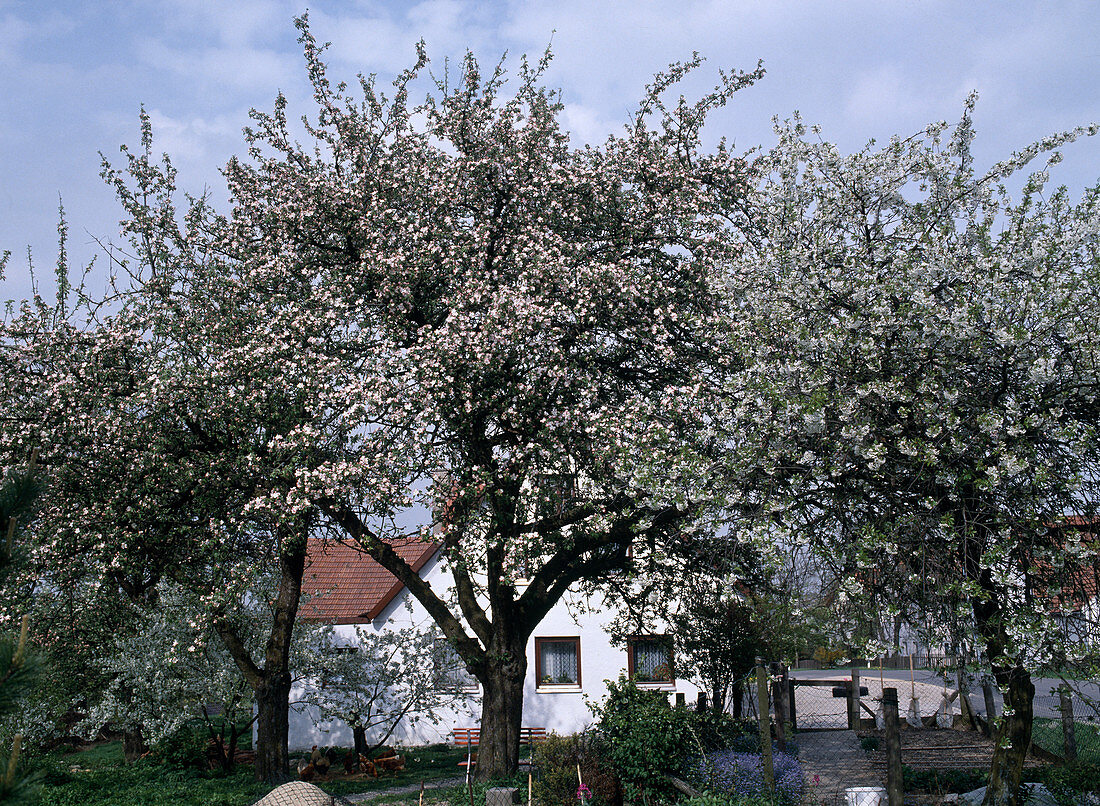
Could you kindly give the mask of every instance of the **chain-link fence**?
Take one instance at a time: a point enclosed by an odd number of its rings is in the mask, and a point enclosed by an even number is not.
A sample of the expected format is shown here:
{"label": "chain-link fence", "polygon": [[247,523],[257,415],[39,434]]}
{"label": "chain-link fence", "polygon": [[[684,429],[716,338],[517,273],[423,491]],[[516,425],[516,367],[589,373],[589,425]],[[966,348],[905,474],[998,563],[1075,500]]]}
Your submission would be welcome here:
{"label": "chain-link fence", "polygon": [[1063,690],[1035,696],[1032,738],[1033,745],[1054,756],[1067,761],[1076,760],[1091,762],[1100,762],[1100,715],[1097,703],[1071,690]]}

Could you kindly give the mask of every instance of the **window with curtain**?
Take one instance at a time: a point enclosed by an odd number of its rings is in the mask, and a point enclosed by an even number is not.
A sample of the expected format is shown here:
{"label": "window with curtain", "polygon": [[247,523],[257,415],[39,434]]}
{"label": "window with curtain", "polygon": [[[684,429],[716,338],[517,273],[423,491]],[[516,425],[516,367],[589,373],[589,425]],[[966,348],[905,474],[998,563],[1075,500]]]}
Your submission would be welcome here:
{"label": "window with curtain", "polygon": [[580,686],[580,644],[579,637],[567,637],[565,638],[536,638],[536,670],[538,686],[550,686],[557,685]]}
{"label": "window with curtain", "polygon": [[644,636],[630,639],[628,643],[628,671],[630,678],[639,683],[668,683],[673,681],[672,656],[672,644],[670,636]]}

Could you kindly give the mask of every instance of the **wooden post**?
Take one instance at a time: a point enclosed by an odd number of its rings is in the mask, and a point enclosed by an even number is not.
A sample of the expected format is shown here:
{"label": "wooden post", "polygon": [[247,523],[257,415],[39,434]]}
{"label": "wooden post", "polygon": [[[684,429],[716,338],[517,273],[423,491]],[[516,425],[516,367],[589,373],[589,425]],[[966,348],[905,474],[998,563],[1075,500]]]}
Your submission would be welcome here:
{"label": "wooden post", "polygon": [[784,702],[785,683],[777,663],[773,664],[772,669],[778,676],[772,683],[772,700],[774,704],[775,716],[775,726],[777,749],[781,752],[786,752],[786,734],[785,730],[786,716]]}
{"label": "wooden post", "polygon": [[758,657],[756,663],[759,727],[761,751],[763,763],[764,780],[769,794],[774,792],[774,768],[772,750],[768,688],[768,676],[763,664],[762,659]]}
{"label": "wooden post", "polygon": [[1064,748],[1064,757],[1066,761],[1075,761],[1078,756],[1075,733],[1075,727],[1073,713],[1072,696],[1067,686],[1060,686],[1059,695]]}
{"label": "wooden post", "polygon": [[788,689],[788,711],[792,734],[797,728],[796,703],[796,690],[795,679],[788,677],[787,683]]}
{"label": "wooden post", "polygon": [[960,705],[960,713],[972,730],[976,730],[978,726],[975,717],[969,697],[969,686],[968,675],[964,667],[960,664],[957,669],[957,685],[958,697]]}
{"label": "wooden post", "polygon": [[848,727],[852,730],[858,730],[860,719],[860,683],[859,670],[854,667],[851,670],[852,677],[848,700]]}
{"label": "wooden post", "polygon": [[985,703],[986,711],[987,734],[991,739],[995,732],[994,725],[996,717],[996,707],[991,683],[987,680],[982,683],[983,694]]}
{"label": "wooden post", "polygon": [[900,734],[900,725],[898,709],[898,693],[896,688],[884,688],[882,699],[884,710],[886,754],[887,758],[887,784],[888,806],[903,806],[903,798],[904,792],[902,768]]}

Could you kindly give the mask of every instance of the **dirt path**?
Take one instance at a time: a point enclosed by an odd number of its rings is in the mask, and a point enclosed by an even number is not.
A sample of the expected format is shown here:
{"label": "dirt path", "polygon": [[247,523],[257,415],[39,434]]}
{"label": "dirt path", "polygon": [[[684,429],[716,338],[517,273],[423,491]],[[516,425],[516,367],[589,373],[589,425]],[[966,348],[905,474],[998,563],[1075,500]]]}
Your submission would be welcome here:
{"label": "dirt path", "polygon": [[799,733],[796,737],[806,787],[803,806],[846,806],[845,790],[850,787],[867,786],[884,786],[880,774],[869,762],[854,731],[848,730],[832,730]]}

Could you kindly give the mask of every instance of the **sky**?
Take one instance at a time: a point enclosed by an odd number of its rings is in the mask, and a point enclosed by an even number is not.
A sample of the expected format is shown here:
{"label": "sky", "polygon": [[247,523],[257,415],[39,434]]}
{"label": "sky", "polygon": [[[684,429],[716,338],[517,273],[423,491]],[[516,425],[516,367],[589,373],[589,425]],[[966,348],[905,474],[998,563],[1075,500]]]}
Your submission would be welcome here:
{"label": "sky", "polygon": [[[117,162],[119,144],[139,142],[138,114],[143,105],[152,118],[156,149],[172,155],[182,189],[225,197],[219,170],[233,154],[244,154],[242,131],[251,108],[270,110],[277,91],[286,94],[292,116],[313,112],[293,18],[307,10],[316,39],[331,42],[328,57],[332,77],[352,81],[358,73],[375,73],[386,83],[415,60],[415,43],[423,38],[435,73],[471,50],[486,64],[552,49],[554,57],[545,82],[563,92],[565,124],[576,142],[599,142],[623,127],[653,73],[698,51],[708,60],[684,85],[686,95],[703,93],[716,82],[718,68],[751,70],[762,59],[767,75],[709,120],[708,138],[728,137],[740,150],[773,143],[772,118],[801,113],[806,122],[821,124],[823,137],[848,151],[895,134],[910,135],[936,120],[957,120],[968,92],[978,91],[975,151],[979,169],[1052,132],[1100,120],[1100,2],[1000,2],[929,0],[608,0],[427,0],[417,2],[226,0],[0,0],[0,249],[13,251],[0,299],[24,297],[29,291],[26,254],[29,248],[45,291],[56,260],[58,207],[63,203],[70,230],[69,255],[74,266],[84,265],[118,236],[119,207],[100,177],[100,153]],[[1068,146],[1052,178],[1078,192],[1100,180],[1100,136]]]}

